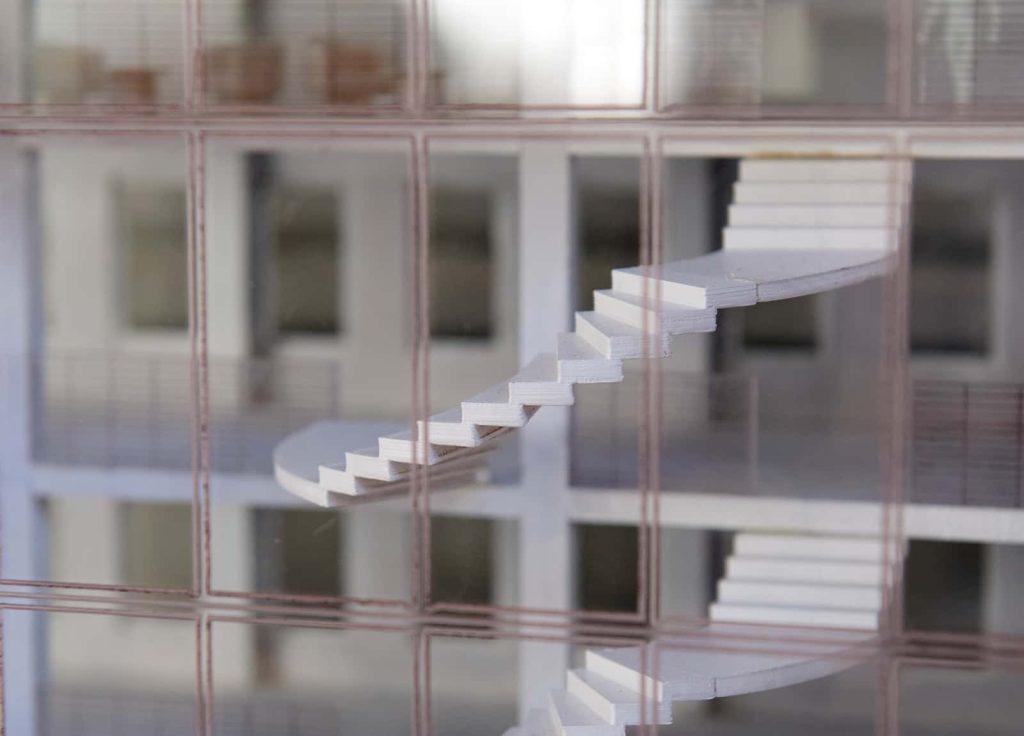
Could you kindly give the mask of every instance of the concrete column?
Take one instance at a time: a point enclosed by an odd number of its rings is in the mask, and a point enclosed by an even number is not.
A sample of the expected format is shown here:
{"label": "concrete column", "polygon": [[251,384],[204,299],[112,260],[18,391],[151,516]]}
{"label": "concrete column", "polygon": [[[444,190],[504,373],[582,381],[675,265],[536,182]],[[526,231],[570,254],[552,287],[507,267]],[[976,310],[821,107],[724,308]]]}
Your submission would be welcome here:
{"label": "concrete column", "polygon": [[1024,635],[1024,588],[1020,585],[1024,577],[1024,545],[990,545],[986,551],[983,608],[984,632],[994,634]]}
{"label": "concrete column", "polygon": [[341,390],[343,412],[350,416],[379,418],[383,415],[408,418],[412,385],[411,368],[408,277],[411,272],[411,246],[408,233],[407,189],[403,158],[389,153],[353,158],[345,163],[341,190],[343,270],[340,286],[344,332],[342,338],[343,369]]}
{"label": "concrete column", "polygon": [[1020,163],[1014,162],[1014,175],[1008,177],[1001,185],[995,207],[996,215],[994,231],[993,255],[994,299],[992,334],[998,356],[1002,363],[1003,375],[1010,377],[1024,375],[1024,341],[1019,339],[1019,327],[1024,319],[1024,291],[1018,287],[1024,275],[1024,250],[1021,246],[1020,233],[1024,231],[1024,178],[1016,173]]}
{"label": "concrete column", "polygon": [[248,186],[245,152],[233,146],[217,142],[206,145],[205,182],[206,323],[210,377],[210,404],[215,413],[219,409],[231,410],[247,402],[249,379],[246,362],[250,356],[251,336],[250,308]]}
{"label": "concrete column", "polygon": [[[520,300],[519,307],[520,363],[524,363],[538,353],[552,350],[558,333],[569,328],[574,302],[571,203],[570,157],[564,145],[556,142],[524,143],[520,161]],[[523,511],[520,521],[520,605],[525,607],[567,609],[571,604],[571,536],[567,512],[569,465],[569,410],[548,406],[533,419],[521,436],[521,476]],[[545,691],[561,686],[569,659],[569,648],[540,642],[523,642],[520,654],[520,719],[530,708],[542,705]]]}
{"label": "concrete column", "polygon": [[0,103],[16,103],[26,101],[25,72],[23,61],[29,51],[24,43],[29,37],[27,32],[29,4],[21,0],[0,0]]}
{"label": "concrete column", "polygon": [[119,294],[114,205],[107,158],[111,153],[72,141],[48,144],[39,149],[40,212],[45,251],[61,257],[43,258],[47,325],[47,346],[58,351],[93,351],[111,347],[115,339],[118,325],[117,302]]}
{"label": "concrete column", "polygon": [[[32,230],[32,194],[35,183],[31,161],[25,153],[9,143],[0,146],[0,313],[5,319],[0,334],[0,537],[3,541],[0,575],[5,578],[33,579],[39,576],[40,543],[46,536],[30,485],[31,455],[31,375],[28,363],[39,320],[34,308],[33,289],[39,285],[34,260]],[[44,661],[38,616],[7,614],[3,616],[2,646],[5,701],[3,716],[8,734],[35,734],[38,715],[36,699]]]}
{"label": "concrete column", "polygon": [[244,152],[229,146],[211,144],[206,147],[205,181],[206,237],[207,331],[211,359],[247,357],[250,341],[248,312],[248,280],[247,182]]}

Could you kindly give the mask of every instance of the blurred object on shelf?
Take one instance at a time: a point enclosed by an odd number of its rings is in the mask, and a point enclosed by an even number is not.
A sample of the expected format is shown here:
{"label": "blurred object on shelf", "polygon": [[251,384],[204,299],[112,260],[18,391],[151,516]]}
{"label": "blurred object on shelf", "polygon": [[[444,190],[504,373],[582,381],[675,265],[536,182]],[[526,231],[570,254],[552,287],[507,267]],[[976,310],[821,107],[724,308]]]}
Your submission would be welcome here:
{"label": "blurred object on shelf", "polygon": [[309,91],[328,104],[371,104],[383,97],[389,100],[396,97],[399,85],[399,76],[392,60],[386,55],[369,45],[328,39],[317,39],[309,45],[308,71],[306,78]]}
{"label": "blurred object on shelf", "polygon": [[51,104],[74,104],[86,101],[90,94],[100,90],[104,82],[103,57],[100,51],[83,46],[55,45],[41,45],[35,50],[34,67],[34,101],[38,103]]}
{"label": "blurred object on shelf", "polygon": [[250,42],[244,44],[220,46],[209,49],[205,55],[206,73],[205,77],[207,92],[213,97],[210,101],[222,103],[271,103],[281,87],[283,71],[283,51],[279,45],[262,42]]}
{"label": "blurred object on shelf", "polygon": [[107,79],[107,89],[111,102],[122,104],[154,104],[157,100],[157,90],[159,71],[151,68],[135,67],[125,67],[108,70]]}

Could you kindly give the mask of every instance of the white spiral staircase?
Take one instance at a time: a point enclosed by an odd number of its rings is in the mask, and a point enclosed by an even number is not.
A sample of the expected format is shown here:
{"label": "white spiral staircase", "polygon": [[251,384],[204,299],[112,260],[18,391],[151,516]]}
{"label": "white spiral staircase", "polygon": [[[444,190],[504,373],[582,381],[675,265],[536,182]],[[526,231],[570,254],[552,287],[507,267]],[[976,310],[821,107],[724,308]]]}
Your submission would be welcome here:
{"label": "white spiral staircase", "polygon": [[[413,466],[430,466],[432,484],[464,480],[482,468],[488,447],[500,436],[525,425],[541,406],[573,404],[573,384],[621,382],[624,360],[669,356],[671,336],[715,330],[717,310],[828,291],[884,274],[893,266],[902,187],[894,162],[868,158],[768,158],[742,160],[721,251],[657,266],[613,270],[612,289],[595,291],[593,311],[575,313],[575,331],[559,335],[553,352],[538,355],[517,374],[408,431],[381,436],[368,448],[353,444],[340,463],[337,439],[313,426],[286,439],[275,449],[275,472],[280,485],[317,505],[334,506],[405,489]],[[642,647],[587,652],[585,668],[569,672],[565,690],[552,692],[548,708],[536,711],[512,734],[582,736],[622,735],[624,725],[640,722],[640,687],[656,694],[658,722],[667,722],[671,700],[696,700],[768,689],[822,676],[852,664],[843,651],[864,644],[877,626],[882,584],[879,540],[740,533],[709,613],[710,626],[700,632],[707,645],[700,651],[662,650],[657,657],[657,672],[642,676]],[[754,623],[761,638],[770,624],[774,640],[785,643],[784,653],[744,654],[722,645]],[[792,640],[793,625],[834,628],[828,644]]]}

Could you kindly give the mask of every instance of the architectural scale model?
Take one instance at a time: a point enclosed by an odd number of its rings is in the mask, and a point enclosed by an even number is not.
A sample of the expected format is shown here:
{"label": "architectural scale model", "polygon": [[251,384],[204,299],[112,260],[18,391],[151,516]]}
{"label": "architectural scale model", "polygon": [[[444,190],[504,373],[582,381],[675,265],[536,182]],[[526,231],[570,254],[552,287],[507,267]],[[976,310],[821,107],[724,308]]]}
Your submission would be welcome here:
{"label": "architectural scale model", "polygon": [[1024,724],[1024,111],[1024,0],[0,0],[0,736],[680,736],[1011,736]]}

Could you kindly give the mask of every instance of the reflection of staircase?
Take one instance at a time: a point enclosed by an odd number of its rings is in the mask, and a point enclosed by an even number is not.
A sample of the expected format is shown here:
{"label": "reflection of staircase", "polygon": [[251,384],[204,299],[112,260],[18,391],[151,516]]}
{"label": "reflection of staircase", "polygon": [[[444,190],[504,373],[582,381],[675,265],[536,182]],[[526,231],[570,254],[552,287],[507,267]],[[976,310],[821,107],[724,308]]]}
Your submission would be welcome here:
{"label": "reflection of staircase", "polygon": [[[830,290],[880,275],[890,267],[897,214],[894,206],[899,190],[891,162],[875,159],[752,159],[742,161],[721,250],[696,258],[650,267],[635,267],[613,271],[612,289],[595,291],[593,311],[575,313],[575,332],[558,335],[555,352],[538,355],[514,377],[464,401],[460,407],[419,422],[416,429],[379,438],[375,446],[347,451],[343,463],[330,456],[322,458],[315,477],[306,472],[309,436],[296,436],[279,446],[274,456],[278,479],[288,490],[323,506],[336,505],[346,497],[392,491],[408,482],[411,465],[433,466],[433,473],[444,475],[445,465],[458,462],[463,468],[482,461],[482,451],[497,438],[525,424],[540,406],[573,404],[573,384],[622,381],[623,360],[668,356],[671,336],[715,330],[717,308],[749,305]],[[305,466],[299,473],[293,464]]]}
{"label": "reflection of staircase", "polygon": [[[531,711],[523,725],[506,731],[506,736],[622,736],[626,725],[671,723],[671,702],[701,700],[772,689],[822,677],[864,661],[859,649],[872,639],[881,606],[881,541],[873,538],[745,533],[737,533],[732,554],[727,560],[726,575],[718,584],[718,601],[710,607],[710,625],[692,634],[684,643],[653,645],[586,651],[584,667],[567,672],[565,689],[551,692],[547,708]],[[818,638],[790,627],[799,625],[843,629]],[[779,624],[778,628],[743,624]]]}

